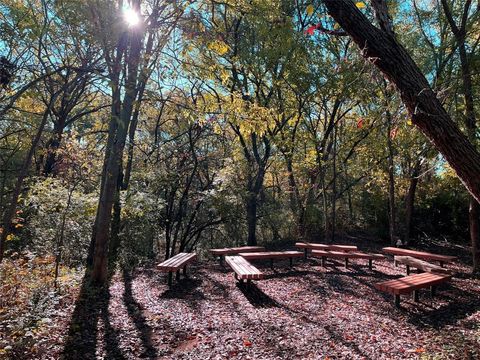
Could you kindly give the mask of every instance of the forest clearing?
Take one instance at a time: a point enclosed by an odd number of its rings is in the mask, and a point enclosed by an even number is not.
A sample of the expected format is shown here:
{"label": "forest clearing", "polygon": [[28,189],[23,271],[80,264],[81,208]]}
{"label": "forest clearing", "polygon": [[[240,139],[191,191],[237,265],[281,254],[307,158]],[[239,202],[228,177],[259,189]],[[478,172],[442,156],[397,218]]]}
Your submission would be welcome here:
{"label": "forest clearing", "polygon": [[480,359],[480,108],[480,2],[467,0],[21,0],[0,0],[0,359]]}

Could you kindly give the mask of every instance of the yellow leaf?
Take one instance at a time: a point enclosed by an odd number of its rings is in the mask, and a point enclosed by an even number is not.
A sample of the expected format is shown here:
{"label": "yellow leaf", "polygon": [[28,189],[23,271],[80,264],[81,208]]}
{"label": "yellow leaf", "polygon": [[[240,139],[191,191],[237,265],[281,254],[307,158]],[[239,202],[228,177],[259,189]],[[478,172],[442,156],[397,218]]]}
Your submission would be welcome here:
{"label": "yellow leaf", "polygon": [[17,229],[23,227],[23,224],[16,224],[15,227]]}
{"label": "yellow leaf", "polygon": [[340,25],[337,23],[334,24],[334,29],[336,30],[340,29]]}
{"label": "yellow leaf", "polygon": [[412,126],[413,124],[412,120],[410,119],[407,120],[407,125]]}
{"label": "yellow leaf", "polygon": [[10,241],[13,240],[14,236],[13,234],[8,234],[6,238],[6,241]]}
{"label": "yellow leaf", "polygon": [[222,41],[217,40],[212,42],[207,45],[208,49],[215,52],[219,55],[223,55],[228,52],[229,48],[229,46]]}
{"label": "yellow leaf", "polygon": [[361,9],[366,7],[366,6],[364,2],[356,2],[356,4],[355,4],[357,8]]}
{"label": "yellow leaf", "polygon": [[308,5],[306,9],[306,12],[308,16],[311,16],[313,14],[314,10],[314,9],[313,5]]}

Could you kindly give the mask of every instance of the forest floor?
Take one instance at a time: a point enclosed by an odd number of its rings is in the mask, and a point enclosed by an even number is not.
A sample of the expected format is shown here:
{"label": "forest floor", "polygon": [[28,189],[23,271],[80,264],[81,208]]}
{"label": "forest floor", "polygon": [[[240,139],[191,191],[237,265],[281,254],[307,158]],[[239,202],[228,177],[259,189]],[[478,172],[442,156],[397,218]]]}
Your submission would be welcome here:
{"label": "forest floor", "polygon": [[[363,260],[353,261],[350,268],[345,269],[342,262],[328,262],[324,269],[317,260],[297,261],[291,269],[286,262],[275,262],[273,271],[267,264],[259,264],[267,279],[256,282],[249,288],[237,284],[229,270],[212,261],[203,261],[192,267],[189,279],[182,280],[170,289],[166,286],[166,276],[151,268],[141,268],[133,272],[118,272],[112,277],[108,291],[95,291],[82,283],[81,273],[64,275],[71,286],[48,292],[49,300],[43,301],[36,319],[24,320],[25,314],[12,318],[13,306],[0,308],[0,358],[29,359],[209,359],[393,359],[480,359],[480,280],[472,280],[467,273],[468,252],[462,247],[431,247],[431,251],[460,256],[460,262],[449,267],[458,272],[450,284],[441,286],[436,297],[431,299],[427,290],[420,292],[420,303],[415,303],[408,296],[402,297],[402,308],[396,309],[390,296],[374,289],[374,283],[404,275],[405,267],[394,267],[392,259],[377,262],[374,270],[370,271]],[[365,244],[362,249],[378,251],[383,244]],[[352,237],[350,243],[359,243]]]}

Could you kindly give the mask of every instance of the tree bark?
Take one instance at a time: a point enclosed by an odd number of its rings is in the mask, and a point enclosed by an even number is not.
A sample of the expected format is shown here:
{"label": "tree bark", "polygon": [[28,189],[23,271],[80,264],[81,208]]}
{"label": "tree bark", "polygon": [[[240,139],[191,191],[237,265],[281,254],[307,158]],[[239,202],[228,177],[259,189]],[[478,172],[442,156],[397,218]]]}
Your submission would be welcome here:
{"label": "tree bark", "polygon": [[[104,284],[107,279],[108,271],[108,249],[112,216],[112,210],[118,191],[118,179],[122,165],[122,159],[134,102],[136,95],[136,88],[138,72],[138,67],[142,42],[142,31],[135,32],[131,30],[128,57],[126,60],[127,66],[127,77],[125,87],[125,93],[119,119],[113,111],[110,122],[118,122],[118,126],[114,137],[113,144],[102,178],[103,187],[97,211],[97,218],[93,232],[94,240],[94,247],[93,266],[91,277],[93,282],[99,284]],[[119,89],[114,89],[115,93]]]}
{"label": "tree bark", "polygon": [[386,112],[387,118],[387,131],[388,169],[388,179],[389,189],[388,193],[389,215],[389,231],[390,243],[395,246],[397,241],[396,234],[396,219],[395,196],[395,188],[394,165],[394,153],[392,137],[392,117],[390,112],[387,108]]}
{"label": "tree bark", "polygon": [[[462,79],[462,85],[463,89],[466,113],[465,124],[469,140],[476,146],[476,118],[475,114],[472,82],[472,78],[470,70],[470,63],[467,55],[467,51],[465,42],[466,32],[466,25],[468,18],[468,14],[471,4],[471,0],[467,0],[465,3],[460,27],[457,26],[449,6],[446,0],[441,0],[443,9],[450,26],[451,30],[455,37],[458,47],[461,67]],[[480,245],[479,222],[480,218],[479,213],[479,204],[472,195],[469,200],[469,218],[470,238],[472,246],[472,254],[473,260],[472,273],[480,273]]]}
{"label": "tree bark", "polygon": [[406,195],[405,202],[405,225],[404,244],[409,246],[412,227],[412,222],[414,210],[414,203],[416,190],[418,183],[418,178],[420,167],[420,161],[417,161],[413,170],[409,183],[409,187]]}
{"label": "tree bark", "polygon": [[396,85],[403,101],[411,116],[412,121],[433,144],[455,171],[457,175],[473,197],[480,201],[480,155],[476,150],[474,146],[459,129],[445,110],[423,74],[407,52],[396,40],[393,36],[372,25],[351,0],[323,0],[329,13],[350,36],[362,51],[362,55],[380,69],[387,78]]}
{"label": "tree bark", "polygon": [[3,231],[0,236],[0,263],[2,262],[5,249],[5,243],[12,227],[12,221],[14,217],[18,201],[24,180],[27,175],[35,150],[38,145],[49,116],[52,104],[53,104],[57,96],[52,96],[49,104],[43,115],[41,122],[37,130],[36,135],[33,140],[17,179],[10,204],[4,214],[3,223]]}

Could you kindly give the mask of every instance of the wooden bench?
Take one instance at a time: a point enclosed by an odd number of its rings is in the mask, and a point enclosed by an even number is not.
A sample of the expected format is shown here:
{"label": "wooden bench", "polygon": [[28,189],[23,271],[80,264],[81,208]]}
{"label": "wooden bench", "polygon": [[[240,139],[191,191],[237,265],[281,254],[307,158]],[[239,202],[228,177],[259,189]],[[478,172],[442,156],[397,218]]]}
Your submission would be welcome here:
{"label": "wooden bench", "polygon": [[244,258],[240,256],[226,256],[225,260],[227,264],[231,267],[235,274],[235,278],[242,283],[246,279],[248,284],[253,280],[260,280],[264,278],[264,274]]}
{"label": "wooden bench", "polygon": [[295,245],[296,248],[304,249],[304,255],[306,260],[308,253],[309,250],[316,250],[337,251],[348,252],[352,251],[356,251],[358,250],[357,246],[351,245],[328,244],[315,243],[301,242],[297,242]]}
{"label": "wooden bench", "polygon": [[224,266],[223,265],[223,260],[224,256],[229,255],[235,255],[241,252],[245,253],[246,252],[256,252],[265,251],[265,248],[260,246],[244,246],[242,247],[223,248],[219,249],[210,249],[210,254],[211,252],[214,256],[218,256],[219,258],[220,265]]}
{"label": "wooden bench", "polygon": [[424,272],[436,273],[452,275],[451,271],[440,266],[430,263],[426,261],[409,256],[394,256],[394,262],[395,266],[402,264],[406,265],[406,269],[407,275],[410,275],[410,267],[413,267]]}
{"label": "wooden bench", "polygon": [[184,268],[183,269],[183,273],[186,277],[186,266],[197,258],[197,255],[194,253],[180,253],[172,257],[157,265],[157,268],[162,272],[169,272],[168,279],[168,285],[171,286],[172,284],[173,272],[176,272],[176,276],[177,282],[180,278],[180,269]]}
{"label": "wooden bench", "polygon": [[247,260],[262,260],[269,259],[273,268],[273,259],[286,259],[288,258],[290,262],[290,266],[294,265],[293,264],[293,258],[299,258],[303,257],[303,253],[299,251],[273,251],[268,252],[264,252],[239,253],[238,255],[241,256]]}
{"label": "wooden bench", "polygon": [[392,255],[409,256],[423,260],[430,261],[438,261],[443,268],[444,263],[448,263],[456,260],[458,257],[452,256],[442,255],[419,251],[394,247],[386,247],[382,249],[384,253],[390,254]]}
{"label": "wooden bench", "polygon": [[407,294],[413,292],[414,301],[418,302],[418,290],[422,288],[430,287],[431,294],[432,298],[435,294],[435,289],[437,285],[448,281],[451,279],[451,275],[428,273],[421,273],[383,282],[375,284],[375,286],[378,290],[393,294],[395,302],[395,306],[400,307],[400,295]]}
{"label": "wooden bench", "polygon": [[326,258],[330,258],[345,259],[345,268],[348,268],[348,263],[349,259],[364,259],[368,260],[369,268],[371,271],[373,268],[373,260],[380,260],[385,259],[385,256],[381,254],[373,254],[365,253],[358,251],[345,252],[339,251],[314,250],[313,250],[312,249],[311,255],[314,257],[320,257],[322,261],[322,266],[325,266]]}

